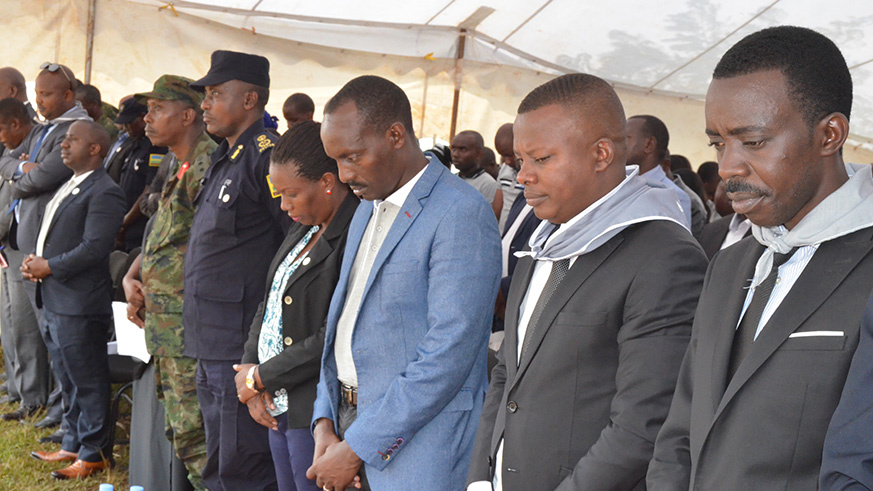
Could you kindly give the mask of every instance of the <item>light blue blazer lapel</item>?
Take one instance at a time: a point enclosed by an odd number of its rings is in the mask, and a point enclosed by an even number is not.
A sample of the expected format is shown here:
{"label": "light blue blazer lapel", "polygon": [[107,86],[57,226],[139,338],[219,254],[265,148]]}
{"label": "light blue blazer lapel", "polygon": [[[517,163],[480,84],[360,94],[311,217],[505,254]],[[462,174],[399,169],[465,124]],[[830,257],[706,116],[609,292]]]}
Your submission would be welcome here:
{"label": "light blue blazer lapel", "polygon": [[431,162],[409,194],[390,229],[374,261],[362,295],[361,305],[363,305],[375,279],[383,265],[420,214],[422,207],[422,203],[430,194],[436,183],[447,170],[442,164]]}

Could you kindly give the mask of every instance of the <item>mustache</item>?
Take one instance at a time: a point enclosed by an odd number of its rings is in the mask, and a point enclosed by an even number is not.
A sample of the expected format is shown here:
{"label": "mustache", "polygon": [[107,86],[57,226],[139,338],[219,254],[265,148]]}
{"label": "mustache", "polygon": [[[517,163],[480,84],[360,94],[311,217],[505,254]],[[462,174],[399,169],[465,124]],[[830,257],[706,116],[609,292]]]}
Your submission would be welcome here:
{"label": "mustache", "polygon": [[745,193],[763,196],[770,196],[771,192],[751,185],[744,181],[737,179],[731,179],[726,182],[725,187],[726,193]]}

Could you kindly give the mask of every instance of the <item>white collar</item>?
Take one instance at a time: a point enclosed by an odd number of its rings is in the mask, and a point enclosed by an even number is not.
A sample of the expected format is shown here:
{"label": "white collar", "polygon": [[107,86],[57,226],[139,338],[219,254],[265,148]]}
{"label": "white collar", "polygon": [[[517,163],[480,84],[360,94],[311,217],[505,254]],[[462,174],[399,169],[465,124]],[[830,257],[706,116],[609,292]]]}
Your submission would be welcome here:
{"label": "white collar", "polygon": [[92,170],[77,176],[74,175],[71,179],[71,181],[75,183],[77,186],[80,184],[89,176],[95,171],[93,170]]}
{"label": "white collar", "polygon": [[734,231],[738,230],[739,226],[748,221],[749,220],[745,217],[740,218],[741,215],[734,213],[732,217],[731,221],[729,225],[729,230]]}

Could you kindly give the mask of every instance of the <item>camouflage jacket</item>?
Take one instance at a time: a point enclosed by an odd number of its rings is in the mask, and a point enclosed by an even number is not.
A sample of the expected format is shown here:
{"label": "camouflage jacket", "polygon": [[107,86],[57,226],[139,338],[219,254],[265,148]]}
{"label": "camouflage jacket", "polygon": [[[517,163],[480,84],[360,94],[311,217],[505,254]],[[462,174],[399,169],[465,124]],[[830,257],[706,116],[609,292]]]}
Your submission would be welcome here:
{"label": "camouflage jacket", "polygon": [[146,240],[142,253],[141,277],[145,292],[146,316],[145,320],[146,340],[149,352],[156,356],[182,357],[184,349],[184,336],[182,319],[183,299],[183,262],[186,252],[190,229],[194,214],[194,199],[201,187],[201,180],[211,164],[210,156],[217,146],[205,132],[200,137],[186,159],[174,163],[164,185],[158,205],[153,217],[153,227]]}

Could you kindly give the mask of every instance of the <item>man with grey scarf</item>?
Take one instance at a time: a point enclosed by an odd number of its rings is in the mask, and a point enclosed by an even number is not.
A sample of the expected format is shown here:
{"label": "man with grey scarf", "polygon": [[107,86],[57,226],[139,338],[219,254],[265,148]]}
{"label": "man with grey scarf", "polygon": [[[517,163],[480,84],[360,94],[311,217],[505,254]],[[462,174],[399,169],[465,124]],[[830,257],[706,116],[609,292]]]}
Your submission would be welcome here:
{"label": "man with grey scarf", "polygon": [[751,220],[753,235],[717,253],[710,264],[693,325],[691,343],[684,360],[668,418],[661,429],[646,479],[649,490],[727,489],[818,489],[824,440],[859,339],[859,325],[873,282],[873,180],[870,167],[843,163],[841,150],[848,136],[852,96],[852,78],[838,46],[822,35],[806,28],[780,26],[753,33],[729,49],[716,66],[706,99],[706,132],[716,152],[721,174],[734,210]]}
{"label": "man with grey scarf", "polygon": [[682,357],[690,338],[691,325],[706,266],[706,256],[683,225],[685,216],[672,189],[647,184],[636,166],[626,167],[627,131],[624,109],[610,84],[589,74],[564,75],[535,89],[522,101],[514,127],[514,152],[523,163],[517,177],[536,216],[543,220],[519,258],[507,298],[505,335],[481,417],[468,478],[468,490],[634,490],[645,486],[643,482],[658,430],[667,413]]}

